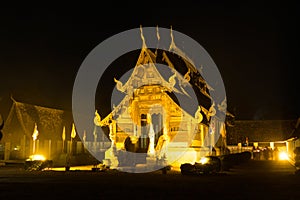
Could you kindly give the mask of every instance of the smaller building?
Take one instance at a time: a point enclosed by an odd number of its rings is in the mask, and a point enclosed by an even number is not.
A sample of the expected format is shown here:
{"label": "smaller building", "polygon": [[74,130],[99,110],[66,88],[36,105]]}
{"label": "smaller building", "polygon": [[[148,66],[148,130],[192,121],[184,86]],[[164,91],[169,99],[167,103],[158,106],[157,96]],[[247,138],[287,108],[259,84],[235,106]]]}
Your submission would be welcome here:
{"label": "smaller building", "polygon": [[293,130],[292,130],[290,135],[288,139],[286,140],[287,146],[287,151],[291,160],[291,163],[292,161],[294,165],[297,160],[299,163],[300,159],[300,117],[299,117],[295,125]]}
{"label": "smaller building", "polygon": [[[72,155],[72,165],[79,164],[87,164],[94,160],[85,148],[87,146],[90,150],[93,147],[98,148],[96,154],[101,154],[100,148],[106,148],[106,143],[100,141],[100,137],[96,142],[92,137],[93,133],[81,133],[75,132],[75,127],[73,124],[72,113],[68,111],[36,105],[20,102],[13,99],[12,106],[4,124],[3,131],[3,137],[0,142],[0,161],[8,162],[17,161],[23,161],[32,155],[36,154],[43,155],[46,159],[53,160],[55,166],[64,166],[66,163],[66,158],[68,155]],[[80,136],[83,137],[82,134],[86,134],[86,140],[81,141]]]}
{"label": "smaller building", "polygon": [[286,148],[286,141],[290,136],[295,126],[296,120],[237,120],[234,122],[234,126],[227,126],[227,144],[235,146],[239,145],[242,147],[248,146],[269,147],[273,149],[277,146],[277,147],[282,148]]}

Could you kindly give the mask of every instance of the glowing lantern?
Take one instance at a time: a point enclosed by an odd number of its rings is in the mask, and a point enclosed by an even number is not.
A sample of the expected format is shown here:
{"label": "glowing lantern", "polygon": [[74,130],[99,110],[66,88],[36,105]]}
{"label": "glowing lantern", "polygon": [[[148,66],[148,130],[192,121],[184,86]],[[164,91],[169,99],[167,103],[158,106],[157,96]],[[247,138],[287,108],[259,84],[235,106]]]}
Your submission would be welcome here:
{"label": "glowing lantern", "polygon": [[279,160],[288,160],[288,158],[289,158],[287,153],[283,151],[282,150],[279,154]]}

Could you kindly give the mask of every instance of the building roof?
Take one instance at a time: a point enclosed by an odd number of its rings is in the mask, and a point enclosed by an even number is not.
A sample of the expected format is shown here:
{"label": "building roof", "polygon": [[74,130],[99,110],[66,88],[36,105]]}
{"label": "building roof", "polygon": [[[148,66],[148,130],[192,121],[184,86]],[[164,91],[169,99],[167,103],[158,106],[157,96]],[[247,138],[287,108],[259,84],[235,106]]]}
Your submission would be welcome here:
{"label": "building roof", "polygon": [[66,134],[66,138],[69,140],[71,131],[72,123],[72,116],[71,112],[66,111],[58,109],[45,107],[41,106],[18,102],[13,99],[13,104],[11,108],[3,129],[3,138],[2,142],[8,141],[15,142],[20,142],[19,140],[24,136],[31,139],[34,129],[36,123],[38,131],[39,132],[38,139],[62,140],[62,136],[63,128],[65,125]]}
{"label": "building roof", "polygon": [[291,133],[288,139],[289,140],[295,140],[300,138],[300,117],[299,117],[294,128]]}
{"label": "building roof", "polygon": [[[201,75],[192,62],[192,60],[187,60],[183,58],[178,59],[178,55],[182,55],[184,53],[180,53],[174,57],[170,52],[157,50],[154,52],[147,48],[146,43],[141,31],[141,36],[143,43],[140,54],[137,61],[135,66],[131,75],[128,79],[124,84],[120,81],[115,79],[116,84],[116,88],[121,92],[126,94],[125,98],[119,103],[121,104],[126,103],[132,96],[134,90],[144,85],[158,84],[168,89],[167,92],[172,93],[172,92],[181,94],[189,96],[189,95],[185,88],[190,83],[195,86],[192,88],[200,92],[195,92],[202,108],[205,114],[212,113],[210,109],[213,107],[217,116],[227,114],[221,109],[218,108],[223,106],[221,105],[212,105],[212,101],[208,91],[212,89],[205,81],[201,76]],[[157,68],[156,63],[162,63],[169,66],[171,69],[171,73],[169,77],[167,77],[168,81],[160,72]],[[108,118],[111,118],[122,105],[117,105],[111,113],[104,117],[103,122],[108,120]],[[172,36],[172,41],[169,49],[173,48],[174,52],[179,51],[174,42],[173,38]],[[180,69],[181,68],[186,69],[187,71],[178,73],[178,65]],[[189,113],[190,115],[194,115],[194,113]],[[186,74],[183,76],[179,73]],[[177,60],[175,58],[176,56]]]}

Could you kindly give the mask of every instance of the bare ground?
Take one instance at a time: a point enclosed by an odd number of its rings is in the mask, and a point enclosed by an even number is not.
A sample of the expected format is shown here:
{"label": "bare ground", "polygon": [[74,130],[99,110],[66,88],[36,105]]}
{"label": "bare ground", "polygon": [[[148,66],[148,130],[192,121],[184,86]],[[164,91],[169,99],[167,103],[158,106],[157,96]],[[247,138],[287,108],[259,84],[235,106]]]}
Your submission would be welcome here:
{"label": "bare ground", "polygon": [[229,171],[214,175],[200,176],[183,176],[179,172],[171,171],[164,175],[160,171],[149,173],[137,174],[114,171],[99,172],[85,171],[26,171],[20,166],[10,166],[0,167],[0,199],[85,199],[172,199],[205,199],[203,198],[215,199],[300,199],[300,176],[295,174],[295,168],[286,161],[250,161],[234,167]]}

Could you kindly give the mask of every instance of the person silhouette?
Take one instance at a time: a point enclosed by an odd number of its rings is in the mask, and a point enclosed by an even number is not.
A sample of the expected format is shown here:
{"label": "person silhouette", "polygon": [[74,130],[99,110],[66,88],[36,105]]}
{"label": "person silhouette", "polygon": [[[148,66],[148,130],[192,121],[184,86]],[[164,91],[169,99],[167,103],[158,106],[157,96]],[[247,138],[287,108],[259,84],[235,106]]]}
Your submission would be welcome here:
{"label": "person silhouette", "polygon": [[263,155],[265,160],[269,160],[269,149],[266,145],[263,152]]}

